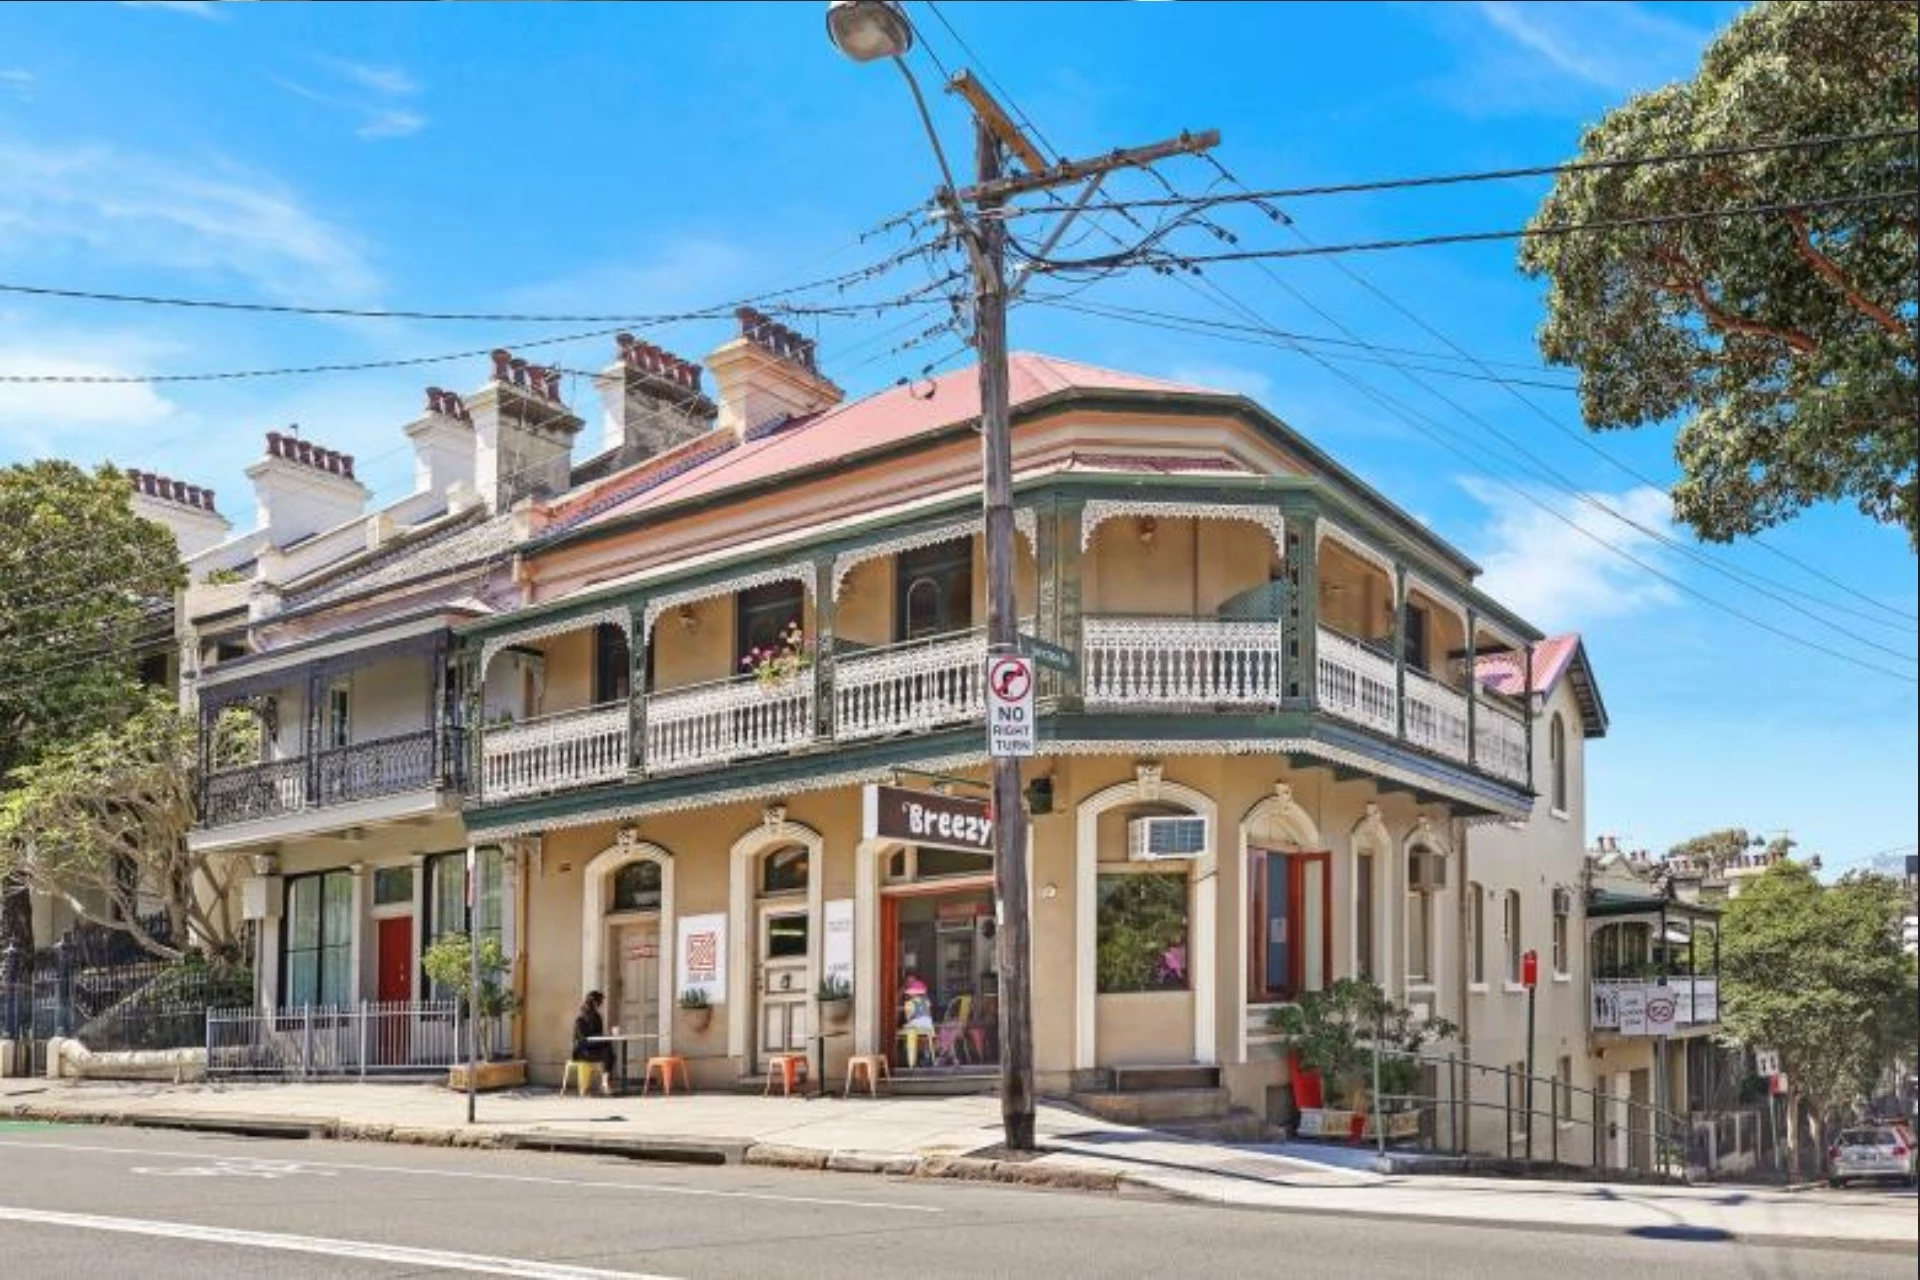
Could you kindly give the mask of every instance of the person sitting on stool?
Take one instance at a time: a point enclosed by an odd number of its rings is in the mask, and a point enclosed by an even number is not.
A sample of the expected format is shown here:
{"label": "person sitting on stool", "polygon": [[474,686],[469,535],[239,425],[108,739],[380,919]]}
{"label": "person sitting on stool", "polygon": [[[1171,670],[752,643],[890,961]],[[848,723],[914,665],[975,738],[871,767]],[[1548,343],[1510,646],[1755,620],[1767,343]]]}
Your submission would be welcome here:
{"label": "person sitting on stool", "polygon": [[571,1059],[577,1062],[590,1062],[598,1065],[601,1071],[601,1086],[603,1094],[612,1096],[615,1057],[613,1045],[593,1038],[604,1036],[605,1030],[601,1010],[604,1000],[603,992],[594,989],[587,994],[574,1020]]}

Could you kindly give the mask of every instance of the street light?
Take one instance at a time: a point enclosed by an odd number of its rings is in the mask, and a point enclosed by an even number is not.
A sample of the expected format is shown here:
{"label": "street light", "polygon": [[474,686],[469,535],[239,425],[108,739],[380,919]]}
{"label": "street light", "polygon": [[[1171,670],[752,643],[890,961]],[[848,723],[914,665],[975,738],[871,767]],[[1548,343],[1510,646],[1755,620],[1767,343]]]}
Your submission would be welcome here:
{"label": "street light", "polygon": [[913,42],[911,25],[900,5],[889,0],[831,0],[828,6],[827,23],[830,38],[836,47],[854,61],[864,63],[884,57],[899,58],[910,50]]}
{"label": "street light", "polygon": [[[862,63],[889,57],[907,80],[946,184],[940,197],[968,251],[974,273],[974,344],[978,354],[983,462],[983,523],[987,576],[987,636],[989,657],[1014,653],[1018,647],[1013,565],[1012,463],[1003,226],[995,218],[968,219],[922,93],[902,55],[912,47],[912,29],[900,5],[883,0],[833,0],[826,14],[830,38],[847,57]],[[990,761],[999,985],[1001,1106],[1006,1148],[1033,1150],[1035,1133],[1026,833],[1018,758],[997,755]],[[1000,178],[1001,141],[976,110],[978,180],[984,183]],[[991,211],[999,202],[981,201],[982,211]]]}

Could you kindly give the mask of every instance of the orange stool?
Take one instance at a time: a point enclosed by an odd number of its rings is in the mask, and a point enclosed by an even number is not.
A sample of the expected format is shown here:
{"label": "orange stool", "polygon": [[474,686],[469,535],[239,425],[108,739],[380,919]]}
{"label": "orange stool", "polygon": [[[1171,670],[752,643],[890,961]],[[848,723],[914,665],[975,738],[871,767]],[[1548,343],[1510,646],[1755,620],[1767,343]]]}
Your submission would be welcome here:
{"label": "orange stool", "polygon": [[691,1093],[691,1083],[688,1063],[683,1057],[675,1055],[650,1056],[646,1062],[643,1076],[642,1097],[647,1095],[657,1071],[666,1096],[672,1096],[675,1070],[679,1072],[682,1088],[687,1092]]}
{"label": "orange stool", "polygon": [[784,1096],[792,1097],[796,1084],[804,1084],[807,1074],[807,1055],[803,1053],[777,1053],[769,1055],[767,1080],[763,1092],[763,1096],[769,1095],[776,1078],[782,1083]]}
{"label": "orange stool", "polygon": [[877,1097],[878,1083],[881,1079],[891,1080],[890,1068],[886,1054],[856,1054],[849,1058],[844,1097],[849,1097],[858,1077],[863,1074],[871,1095]]}

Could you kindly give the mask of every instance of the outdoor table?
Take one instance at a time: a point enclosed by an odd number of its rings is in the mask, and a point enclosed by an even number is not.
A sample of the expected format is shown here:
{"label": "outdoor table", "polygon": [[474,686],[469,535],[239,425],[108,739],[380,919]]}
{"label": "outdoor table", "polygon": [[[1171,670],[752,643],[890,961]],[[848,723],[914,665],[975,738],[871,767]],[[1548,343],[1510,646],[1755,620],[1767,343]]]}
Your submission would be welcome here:
{"label": "outdoor table", "polygon": [[620,1069],[618,1077],[623,1090],[628,1083],[629,1053],[628,1047],[630,1043],[644,1041],[658,1041],[661,1037],[656,1033],[627,1033],[625,1034],[610,1034],[587,1037],[587,1042],[614,1044],[619,1046]]}

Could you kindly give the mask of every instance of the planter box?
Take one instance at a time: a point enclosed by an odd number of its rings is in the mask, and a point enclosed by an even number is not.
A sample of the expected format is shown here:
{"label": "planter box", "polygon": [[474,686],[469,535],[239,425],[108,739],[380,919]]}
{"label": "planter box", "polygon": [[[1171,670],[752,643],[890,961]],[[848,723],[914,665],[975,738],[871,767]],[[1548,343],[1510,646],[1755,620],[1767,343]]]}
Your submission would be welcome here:
{"label": "planter box", "polygon": [[[1371,1114],[1342,1109],[1314,1108],[1301,1110],[1296,1136],[1343,1140],[1362,1138],[1374,1138],[1376,1134]],[[1381,1117],[1389,1139],[1413,1138],[1419,1135],[1419,1112],[1408,1111],[1387,1114]]]}
{"label": "planter box", "polygon": [[[475,1087],[478,1091],[524,1086],[527,1081],[525,1060],[477,1063]],[[467,1087],[467,1066],[459,1063],[449,1068],[448,1087],[456,1091],[464,1091]]]}

